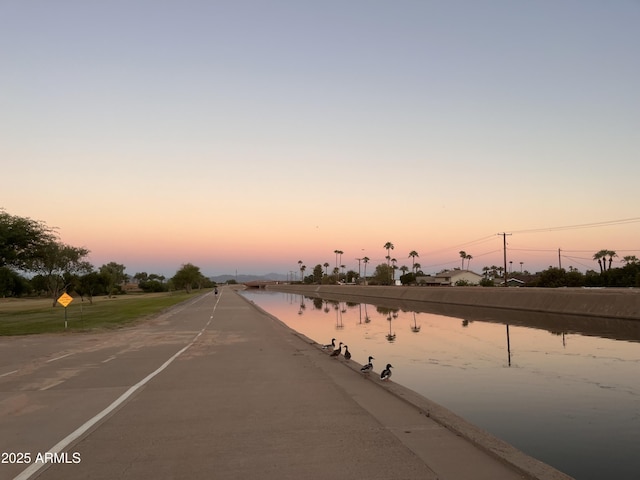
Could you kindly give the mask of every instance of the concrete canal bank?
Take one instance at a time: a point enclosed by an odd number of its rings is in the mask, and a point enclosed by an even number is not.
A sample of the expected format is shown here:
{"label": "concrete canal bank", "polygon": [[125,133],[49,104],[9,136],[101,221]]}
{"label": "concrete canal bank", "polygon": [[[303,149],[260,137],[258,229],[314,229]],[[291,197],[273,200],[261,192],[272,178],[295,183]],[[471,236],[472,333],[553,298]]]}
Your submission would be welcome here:
{"label": "concrete canal bank", "polygon": [[310,295],[327,295],[353,298],[359,301],[375,303],[372,299],[389,300],[404,302],[423,302],[433,304],[491,308],[560,314],[633,320],[640,320],[640,289],[570,289],[516,288],[446,287],[364,286],[346,285],[291,285],[279,284],[267,286],[268,289]]}

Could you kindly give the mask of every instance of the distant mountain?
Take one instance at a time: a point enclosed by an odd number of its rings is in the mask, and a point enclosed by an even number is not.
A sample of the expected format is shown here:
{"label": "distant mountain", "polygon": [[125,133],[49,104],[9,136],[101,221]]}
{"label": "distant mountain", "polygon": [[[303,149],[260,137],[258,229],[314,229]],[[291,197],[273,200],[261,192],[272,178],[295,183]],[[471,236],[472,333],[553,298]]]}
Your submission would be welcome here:
{"label": "distant mountain", "polygon": [[230,280],[235,280],[239,283],[242,283],[254,281],[284,281],[288,280],[287,275],[283,274],[273,273],[268,273],[270,274],[262,275],[246,274],[232,275],[228,274],[209,277],[209,279],[217,283],[225,283]]}

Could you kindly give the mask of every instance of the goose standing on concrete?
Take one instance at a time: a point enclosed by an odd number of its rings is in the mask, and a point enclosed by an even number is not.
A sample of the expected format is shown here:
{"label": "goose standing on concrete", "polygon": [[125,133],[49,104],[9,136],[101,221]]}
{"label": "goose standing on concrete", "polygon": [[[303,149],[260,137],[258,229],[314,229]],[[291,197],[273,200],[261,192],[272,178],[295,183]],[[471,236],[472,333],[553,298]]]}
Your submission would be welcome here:
{"label": "goose standing on concrete", "polygon": [[340,355],[343,343],[341,342],[339,342],[339,347],[333,351],[329,356],[336,357]]}
{"label": "goose standing on concrete", "polygon": [[386,368],[381,372],[381,376],[380,377],[382,381],[388,381],[392,374],[391,369],[392,368],[394,367],[390,364],[387,364]]}
{"label": "goose standing on concrete", "polygon": [[366,364],[360,369],[363,374],[367,374],[371,372],[373,369],[372,359],[374,359],[374,357],[370,356],[368,358],[368,363]]}
{"label": "goose standing on concrete", "polygon": [[345,350],[343,355],[346,359],[350,359],[351,358],[351,354],[348,350],[348,346],[346,345],[344,345]]}
{"label": "goose standing on concrete", "polygon": [[330,349],[333,351],[335,348],[335,338],[332,338],[331,341],[331,343],[326,345],[323,345],[322,348],[323,349],[327,350]]}

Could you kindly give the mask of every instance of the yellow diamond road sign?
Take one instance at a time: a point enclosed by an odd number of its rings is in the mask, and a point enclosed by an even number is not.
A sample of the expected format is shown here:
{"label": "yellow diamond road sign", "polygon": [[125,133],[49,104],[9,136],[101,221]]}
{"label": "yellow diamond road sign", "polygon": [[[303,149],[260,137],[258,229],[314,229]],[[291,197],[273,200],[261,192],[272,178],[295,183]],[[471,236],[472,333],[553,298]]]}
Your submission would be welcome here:
{"label": "yellow diamond road sign", "polygon": [[73,298],[69,295],[67,293],[63,293],[57,300],[57,302],[61,304],[62,306],[66,308],[73,300]]}

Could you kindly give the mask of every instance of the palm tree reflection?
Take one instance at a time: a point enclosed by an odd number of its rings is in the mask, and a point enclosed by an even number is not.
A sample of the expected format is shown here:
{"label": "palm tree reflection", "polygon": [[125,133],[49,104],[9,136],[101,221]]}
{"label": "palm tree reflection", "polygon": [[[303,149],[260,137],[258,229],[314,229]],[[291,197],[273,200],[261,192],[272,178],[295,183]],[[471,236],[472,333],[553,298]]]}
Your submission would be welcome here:
{"label": "palm tree reflection", "polygon": [[415,333],[416,333],[420,332],[421,326],[418,326],[417,324],[416,313],[412,311],[413,315],[414,323],[412,327],[411,325],[411,331]]}
{"label": "palm tree reflection", "polygon": [[304,295],[301,295],[300,298],[300,304],[298,314],[301,316],[306,308],[305,299]]}
{"label": "palm tree reflection", "polygon": [[508,363],[509,368],[511,365],[511,356],[510,341],[509,324],[506,324],[506,331],[507,343]]}
{"label": "palm tree reflection", "polygon": [[339,330],[343,329],[344,327],[342,316],[342,311],[339,307],[338,303],[334,304],[334,309],[336,313],[336,329]]}
{"label": "palm tree reflection", "polygon": [[389,323],[389,332],[386,336],[386,339],[390,342],[394,342],[396,337],[396,333],[392,333],[392,315],[390,311],[387,317],[387,319]]}

